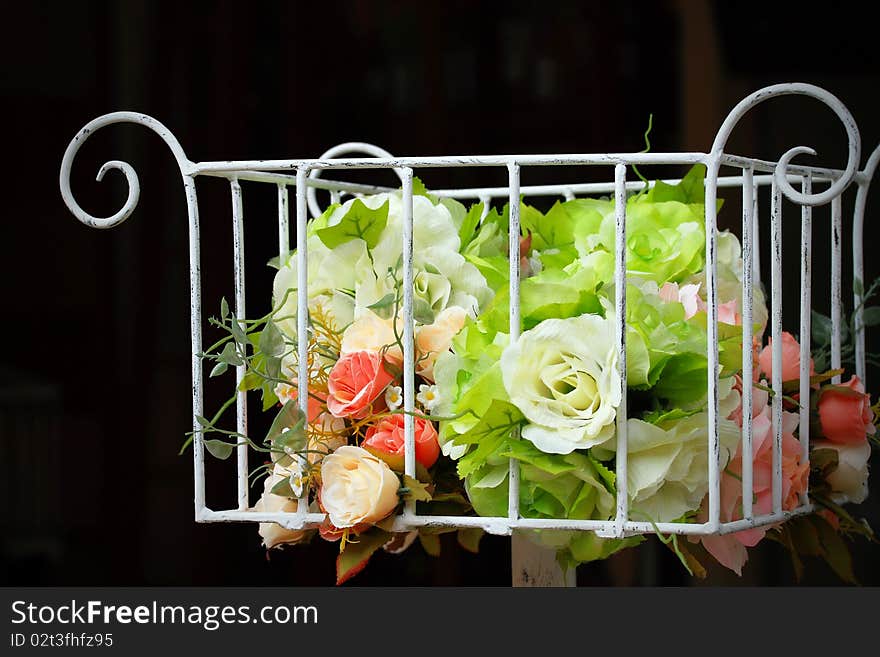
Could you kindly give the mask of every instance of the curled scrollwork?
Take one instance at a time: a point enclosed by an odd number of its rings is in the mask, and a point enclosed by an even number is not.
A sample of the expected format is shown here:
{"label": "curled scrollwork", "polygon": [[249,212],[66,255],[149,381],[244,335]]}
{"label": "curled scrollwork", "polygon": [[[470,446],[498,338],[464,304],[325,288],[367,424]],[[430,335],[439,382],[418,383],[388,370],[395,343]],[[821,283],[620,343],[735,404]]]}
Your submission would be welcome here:
{"label": "curled scrollwork", "polygon": [[108,171],[117,170],[124,174],[128,187],[128,196],[122,207],[113,215],[106,217],[96,217],[83,210],[74,198],[70,185],[70,174],[75,157],[82,144],[96,131],[105,126],[117,123],[133,123],[145,126],[160,136],[170,148],[183,175],[192,167],[177,139],[173,135],[162,123],[147,115],[131,112],[114,112],[94,119],[83,127],[69,144],[63,156],[60,173],[60,188],[63,199],[70,211],[83,223],[92,227],[104,229],[118,225],[130,216],[136,207],[139,199],[140,191],[139,179],[134,169],[128,163],[116,160],[107,161],[99,169],[96,180],[100,182]]}
{"label": "curled scrollwork", "polygon": [[803,146],[794,147],[782,155],[774,170],[775,181],[783,195],[798,205],[816,206],[826,204],[845,190],[852,181],[858,170],[861,144],[859,132],[853,117],[840,100],[827,91],[819,87],[804,83],[788,83],[768,86],[753,93],[737,104],[724,121],[716,136],[710,155],[715,164],[715,172],[730,134],[741,118],[752,108],[769,99],[786,95],[804,95],[820,101],[830,108],[838,117],[846,130],[848,141],[848,160],[843,175],[832,183],[828,188],[820,192],[806,194],[795,189],[787,179],[788,169],[794,157],[801,154],[817,154],[813,149]]}

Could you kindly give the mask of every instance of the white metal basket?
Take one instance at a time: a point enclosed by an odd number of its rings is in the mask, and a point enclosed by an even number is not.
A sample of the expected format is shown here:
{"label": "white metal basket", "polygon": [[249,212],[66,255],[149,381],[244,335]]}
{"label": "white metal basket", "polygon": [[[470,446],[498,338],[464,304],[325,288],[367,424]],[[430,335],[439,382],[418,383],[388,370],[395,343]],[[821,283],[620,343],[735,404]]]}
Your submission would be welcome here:
{"label": "white metal basket", "polygon": [[[813,509],[805,493],[794,511],[782,508],[782,205],[783,196],[800,207],[802,227],[800,246],[800,398],[808,398],[811,318],[812,207],[831,203],[831,268],[832,368],[841,366],[841,306],[842,195],[853,182],[857,188],[853,217],[852,246],[854,280],[863,280],[863,220],[868,189],[880,157],[880,146],[859,171],[860,137],[852,116],[842,103],[827,91],[809,84],[795,83],[765,87],[744,99],[727,115],[709,152],[398,157],[370,144],[348,143],[333,148],[318,158],[200,162],[189,161],[178,141],[164,125],[147,115],[121,111],[96,118],[80,130],[64,152],[59,183],[65,204],[80,221],[94,228],[108,228],[123,222],[135,209],[139,196],[138,176],[128,163],[109,160],[98,170],[98,182],[110,168],[120,170],[128,182],[128,197],[121,209],[110,217],[96,218],[81,209],[70,189],[70,172],[77,150],[94,131],[115,123],[137,123],[153,130],[165,141],[178,162],[186,194],[189,222],[192,357],[192,391],[195,518],[197,522],[275,522],[290,529],[319,526],[325,515],[309,511],[308,497],[300,498],[297,512],[260,513],[251,509],[248,486],[248,446],[237,447],[238,508],[215,510],[205,504],[204,446],[196,417],[203,415],[202,325],[199,216],[195,179],[206,175],[230,181],[234,230],[235,316],[245,315],[244,230],[240,181],[253,181],[278,186],[278,251],[289,252],[288,189],[295,188],[295,228],[299,289],[307,289],[306,227],[308,216],[320,214],[314,190],[328,190],[332,198],[385,191],[389,188],[323,179],[320,172],[348,169],[394,169],[402,184],[403,211],[404,410],[414,410],[412,201],[414,169],[496,167],[507,171],[508,184],[502,187],[431,190],[439,196],[488,201],[497,197],[510,199],[510,254],[519,253],[519,198],[537,196],[612,193],[616,202],[616,290],[617,339],[623,401],[617,415],[617,516],[609,520],[536,519],[519,515],[519,470],[511,460],[508,515],[500,517],[418,515],[411,503],[395,520],[396,532],[422,527],[479,527],[490,533],[508,535],[519,529],[587,530],[608,538],[642,533],[721,534],[774,523]],[[635,521],[630,517],[627,493],[626,357],[625,320],[626,193],[643,183],[626,181],[627,169],[635,165],[690,165],[700,163],[706,166],[705,209],[708,316],[708,469],[709,492],[708,521],[700,523]],[[724,523],[720,518],[717,297],[716,280],[716,197],[719,188],[738,188],[742,191],[743,301],[743,344],[752,344],[752,281],[759,279],[758,193],[768,187],[770,194],[772,380],[774,425],[772,513],[755,516],[752,507],[752,460],[743,459],[743,519]],[[792,164],[795,155],[815,152],[805,146],[790,149],[776,162],[729,154],[724,150],[731,132],[745,113],[767,99],[790,94],[808,96],[825,104],[838,116],[848,134],[848,161],[844,170]],[[526,167],[556,167],[562,165],[614,169],[613,183],[520,186],[520,171]],[[513,341],[519,334],[519,258],[510,257],[510,333]],[[411,476],[416,475],[413,416],[405,415],[405,470]],[[865,379],[864,329],[857,317],[855,341],[856,372]],[[804,459],[808,459],[809,409],[800,412],[799,436]],[[246,392],[237,393],[237,431],[247,435]],[[305,335],[308,309],[306,295],[298,295],[298,334]],[[299,342],[299,380],[307,381],[306,340]],[[742,433],[743,453],[751,453],[752,425],[744,421]],[[744,380],[749,380],[753,369],[750,351],[745,349],[742,363]],[[744,408],[751,408],[752,389],[743,387]],[[854,307],[860,306],[863,286],[855,286]],[[367,153],[370,157],[341,157],[350,152]],[[719,175],[722,167],[734,170],[734,175]],[[811,190],[816,183],[826,186],[821,192]],[[237,372],[238,380],[246,374],[242,365]],[[307,394],[299,401],[306,411]]]}

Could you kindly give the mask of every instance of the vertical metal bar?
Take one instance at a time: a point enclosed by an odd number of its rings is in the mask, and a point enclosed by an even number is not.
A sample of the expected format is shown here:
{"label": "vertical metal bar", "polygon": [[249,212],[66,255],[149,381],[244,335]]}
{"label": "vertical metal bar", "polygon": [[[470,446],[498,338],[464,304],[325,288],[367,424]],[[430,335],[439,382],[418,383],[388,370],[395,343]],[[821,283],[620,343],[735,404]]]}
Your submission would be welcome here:
{"label": "vertical metal bar", "polygon": [[760,187],[757,181],[755,181],[753,195],[753,226],[752,233],[754,237],[752,254],[753,269],[753,284],[759,287],[762,283],[761,270],[760,245],[760,208],[759,199]]}
{"label": "vertical metal bar", "polygon": [[[233,177],[230,181],[232,206],[233,229],[235,308],[235,321],[243,321],[246,317],[243,206],[241,186],[237,178]],[[248,447],[239,436],[237,450],[238,510],[245,510],[249,507],[248,472]],[[247,366],[243,364],[236,367],[237,397],[236,401],[237,421],[237,432],[244,436],[248,435],[247,400],[247,392],[239,390],[239,386],[246,373]]]}
{"label": "vertical metal bar", "polygon": [[774,393],[772,403],[773,444],[772,455],[772,515],[781,515],[782,505],[782,410],[782,274],[781,270],[782,256],[782,224],[781,220],[782,204],[781,192],[774,179],[772,186],[771,207],[771,288],[772,302],[771,306],[772,374],[772,389]]}
{"label": "vertical metal bar", "polygon": [[[811,337],[811,277],[812,255],[812,207],[804,204],[801,211],[802,218],[801,243],[801,279],[799,381],[799,436],[802,462],[806,463],[809,458],[810,404],[810,359]],[[802,191],[806,196],[812,193],[812,176],[808,174],[802,177]],[[801,494],[801,504],[808,504],[808,494],[806,490]]]}
{"label": "vertical metal bar", "polygon": [[[308,297],[307,211],[306,197],[308,168],[298,168],[296,174],[296,206],[297,284],[297,397],[300,410],[307,419],[308,417],[309,378],[308,357],[309,334],[308,329],[309,318]],[[308,493],[304,487],[303,494],[298,500],[297,514],[305,514],[308,510]],[[301,468],[304,464],[305,459],[299,457]]]}
{"label": "vertical metal bar", "polygon": [[[401,170],[403,213],[403,241],[402,245],[403,267],[403,348],[404,370],[403,374],[404,392],[404,457],[405,473],[412,478],[416,476],[414,424],[415,397],[414,380],[415,359],[414,348],[413,304],[414,300],[413,277],[413,169],[405,168]],[[410,516],[415,515],[415,504],[411,499],[405,505],[405,515]]]}
{"label": "vertical metal bar", "polygon": [[754,233],[755,226],[753,197],[756,190],[753,180],[753,167],[743,168],[742,200],[743,212],[742,221],[743,253],[742,328],[743,332],[742,375],[742,492],[743,518],[751,518],[753,514],[753,427],[752,423],[753,407],[753,325],[754,259],[753,254],[757,239]]}
{"label": "vertical metal bar", "polygon": [[720,481],[719,417],[718,379],[719,373],[718,348],[718,329],[717,325],[718,311],[717,276],[717,180],[719,164],[716,160],[706,165],[708,169],[704,195],[705,234],[707,298],[709,314],[707,318],[707,399],[708,421],[707,453],[708,475],[708,522],[711,527],[718,527],[720,523]]}
{"label": "vertical metal bar", "polygon": [[615,165],[615,219],[616,225],[615,248],[615,285],[617,325],[617,347],[619,352],[620,402],[616,417],[617,436],[616,457],[616,471],[617,493],[615,527],[616,535],[622,537],[629,512],[628,499],[628,476],[627,390],[626,327],[626,285],[627,279],[626,242],[626,167],[622,162]]}
{"label": "vertical metal bar", "polygon": [[[831,201],[831,322],[832,326],[831,339],[831,369],[838,369],[841,365],[841,325],[842,303],[842,261],[841,257],[842,211],[842,198],[838,196]],[[840,384],[842,378],[838,375],[832,378],[832,383],[836,385]]]}
{"label": "vertical metal bar", "polygon": [[201,354],[202,350],[201,319],[200,233],[199,215],[195,182],[193,177],[184,175],[183,180],[187,199],[189,228],[190,290],[191,312],[191,356],[192,378],[193,441],[194,481],[194,504],[195,520],[199,521],[206,510],[205,495],[204,440],[197,417],[203,416],[203,374]]}
{"label": "vertical metal bar", "polygon": [[[519,163],[511,162],[508,166],[509,192],[509,327],[511,344],[518,340],[520,333],[520,300],[519,296],[520,278],[520,169]],[[520,473],[519,464],[516,459],[510,458],[509,465],[508,515],[511,520],[519,518],[519,505]],[[515,432],[514,439],[518,438],[518,432]]]}
{"label": "vertical metal bar", "polygon": [[286,184],[278,183],[278,227],[279,249],[279,255],[282,259],[290,250],[289,227],[289,205],[288,188]]}
{"label": "vertical metal bar", "polygon": [[[853,214],[853,242],[852,247],[854,288],[853,292],[854,310],[853,321],[855,332],[852,338],[854,343],[854,353],[856,374],[865,386],[867,386],[866,375],[865,328],[863,324],[863,304],[865,288],[864,271],[863,237],[864,229],[864,216],[867,196],[870,180],[858,183],[858,187]],[[857,288],[857,283],[861,286],[861,290]]]}

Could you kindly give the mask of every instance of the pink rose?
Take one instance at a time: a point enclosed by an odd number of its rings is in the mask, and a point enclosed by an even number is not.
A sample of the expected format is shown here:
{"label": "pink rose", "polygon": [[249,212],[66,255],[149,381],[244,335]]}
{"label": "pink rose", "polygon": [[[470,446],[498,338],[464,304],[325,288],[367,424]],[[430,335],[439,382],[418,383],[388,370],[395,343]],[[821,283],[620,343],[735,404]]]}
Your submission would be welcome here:
{"label": "pink rose", "polygon": [[360,420],[373,411],[372,405],[378,400],[378,404],[385,404],[381,394],[394,377],[386,370],[382,357],[375,352],[357,351],[342,355],[329,373],[327,406],[330,413],[336,417],[351,417]]}
{"label": "pink rose", "polygon": [[[753,432],[752,453],[753,488],[753,515],[758,516],[772,513],[772,490],[773,472],[772,461],[774,429],[772,423],[768,392],[755,388],[753,392],[752,419]],[[782,506],[786,511],[798,507],[800,494],[807,490],[809,471],[809,462],[801,462],[801,444],[792,434],[798,425],[799,415],[783,410],[782,431]],[[744,530],[723,536],[703,536],[701,540],[705,548],[723,565],[739,574],[748,557],[746,547],[752,547],[764,538],[767,527]],[[721,484],[721,522],[728,522],[742,518],[742,443],[722,475]],[[728,417],[742,427],[743,411],[741,406]],[[741,380],[737,385],[741,389]]]}
{"label": "pink rose", "polygon": [[[400,414],[395,414],[383,418],[379,423],[370,427],[367,431],[363,446],[372,448],[385,453],[400,455],[404,455],[404,416]],[[437,432],[432,423],[427,419],[415,417],[414,421],[415,425],[415,454],[417,462],[422,464],[425,468],[429,468],[436,462],[440,451]]]}
{"label": "pink rose", "polygon": [[833,442],[843,444],[855,444],[866,440],[866,435],[875,433],[869,395],[865,394],[864,386],[857,376],[853,375],[846,384],[825,386],[819,391],[818,411],[822,432],[825,438]]}
{"label": "pink rose", "polygon": [[[798,379],[800,375],[800,346],[797,340],[788,332],[782,332],[782,382]],[[762,350],[758,358],[759,368],[766,376],[768,380],[772,381],[772,337],[767,347]],[[816,374],[812,357],[810,363],[810,376]]]}

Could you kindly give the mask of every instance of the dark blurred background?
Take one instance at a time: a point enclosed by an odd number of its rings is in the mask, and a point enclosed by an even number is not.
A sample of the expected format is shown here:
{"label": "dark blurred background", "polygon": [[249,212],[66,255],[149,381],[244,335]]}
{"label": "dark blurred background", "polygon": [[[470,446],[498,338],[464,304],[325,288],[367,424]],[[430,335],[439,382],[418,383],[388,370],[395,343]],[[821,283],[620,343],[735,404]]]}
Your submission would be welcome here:
{"label": "dark blurred background", "polygon": [[[142,200],[129,222],[107,232],[86,228],[67,211],[58,192],[58,170],[65,147],[80,127],[98,115],[125,108],[150,114],[169,126],[192,160],[314,157],[343,140],[371,141],[399,155],[641,151],[649,113],[653,113],[652,151],[707,150],[724,116],[741,97],[765,84],[798,80],[826,87],[851,109],[863,134],[863,161],[880,139],[877,111],[878,56],[874,25],[855,8],[833,13],[827,4],[679,1],[645,3],[405,1],[200,3],[135,1],[18,3],[4,12],[2,106],[5,143],[3,203],[6,227],[0,243],[3,348],[0,362],[0,585],[331,584],[336,545],[319,541],[266,557],[254,525],[199,525],[192,522],[192,454],[176,455],[190,424],[189,316],[186,206],[178,171],[165,145],[146,129],[123,125],[103,129],[82,148],[73,172],[73,190],[82,207],[101,217],[117,211],[128,192],[117,172],[96,184],[93,175],[108,158],[129,161],[141,176]],[[774,159],[795,144],[816,146],[823,165],[843,167],[846,155],[844,133],[829,110],[804,98],[776,100],[757,109],[738,127],[727,151]],[[479,556],[461,552],[446,540],[441,558],[431,558],[416,544],[402,557],[382,554],[350,584],[507,585],[510,581],[509,540],[486,536]],[[205,314],[216,314],[220,296],[232,297],[230,202],[226,183],[209,179],[199,182]],[[275,187],[244,184],[249,312],[257,316],[268,308],[273,272],[264,265],[275,249]],[[579,584],[694,585],[668,548],[653,543],[578,570]],[[789,585],[795,581],[786,553],[766,540],[755,550],[741,580],[715,567],[704,584]],[[816,210],[815,307],[828,309],[828,209]],[[220,509],[233,505],[232,463],[208,463],[208,505]],[[421,174],[428,187],[504,183],[503,172],[437,171]],[[879,584],[878,545],[854,544],[855,571],[864,584]],[[524,170],[523,183],[548,182],[554,174],[570,180],[611,180],[612,170]],[[808,560],[804,584],[839,584],[825,564]],[[786,256],[786,299],[797,300],[798,258]],[[227,379],[207,387],[206,409],[217,408],[232,385]],[[880,528],[880,494],[856,511]],[[785,237],[792,246],[799,237],[798,211],[789,205]],[[866,245],[870,250],[880,201],[869,200]],[[735,197],[718,219],[725,228],[739,225]],[[797,332],[797,301],[787,301],[785,325]],[[878,263],[868,252],[866,279],[878,276]],[[377,183],[394,183],[385,171],[365,177]],[[869,387],[880,393],[878,373],[870,370]],[[849,242],[844,247],[844,271],[850,271]]]}

